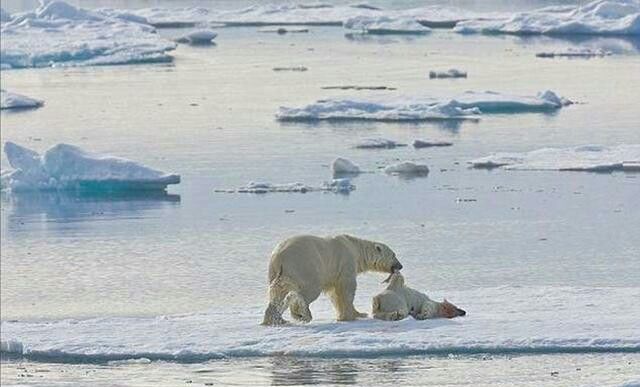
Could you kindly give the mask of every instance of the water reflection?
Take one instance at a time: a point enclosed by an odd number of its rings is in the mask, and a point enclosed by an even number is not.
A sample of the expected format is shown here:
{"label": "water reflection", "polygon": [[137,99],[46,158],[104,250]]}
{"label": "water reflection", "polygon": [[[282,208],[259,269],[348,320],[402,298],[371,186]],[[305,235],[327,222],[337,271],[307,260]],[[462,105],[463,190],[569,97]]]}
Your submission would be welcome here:
{"label": "water reflection", "polygon": [[121,219],[127,217],[140,217],[145,211],[156,210],[179,205],[181,196],[164,192],[139,192],[102,194],[98,193],[84,194],[72,192],[48,192],[46,193],[2,193],[1,198],[3,218],[6,222],[7,230],[11,231],[19,228],[26,223],[56,222],[60,223],[89,221],[111,219]]}
{"label": "water reflection", "polygon": [[357,377],[360,370],[356,361],[350,359],[317,361],[317,359],[309,359],[289,357],[275,357],[270,359],[271,385],[278,386],[282,386],[332,384],[348,385],[357,384]]}

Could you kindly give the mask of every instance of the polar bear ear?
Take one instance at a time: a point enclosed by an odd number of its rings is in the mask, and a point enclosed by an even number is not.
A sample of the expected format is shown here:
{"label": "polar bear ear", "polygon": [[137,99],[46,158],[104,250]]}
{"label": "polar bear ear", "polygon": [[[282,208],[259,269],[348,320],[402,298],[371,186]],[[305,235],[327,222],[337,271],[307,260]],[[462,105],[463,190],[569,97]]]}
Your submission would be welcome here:
{"label": "polar bear ear", "polygon": [[380,253],[382,253],[382,247],[380,245],[376,244],[375,247],[376,250]]}

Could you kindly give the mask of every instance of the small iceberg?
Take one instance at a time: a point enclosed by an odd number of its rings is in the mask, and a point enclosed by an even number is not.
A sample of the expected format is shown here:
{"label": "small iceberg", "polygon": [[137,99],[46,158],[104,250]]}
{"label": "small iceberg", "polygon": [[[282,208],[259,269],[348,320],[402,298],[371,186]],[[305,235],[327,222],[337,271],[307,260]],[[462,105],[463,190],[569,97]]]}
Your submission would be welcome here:
{"label": "small iceberg", "polygon": [[384,168],[384,172],[388,174],[396,175],[409,176],[425,176],[429,173],[429,169],[427,165],[423,164],[416,163],[411,161],[404,161],[399,163],[390,165]]}
{"label": "small iceberg", "polygon": [[165,190],[168,185],[180,183],[180,175],[167,174],[126,159],[112,156],[89,153],[75,146],[66,144],[59,144],[49,148],[42,156],[34,151],[11,142],[5,142],[4,151],[13,170],[3,172],[1,180],[2,189],[14,192],[23,191],[47,191],[56,190],[63,191],[70,190],[84,192],[95,192],[150,191]]}
{"label": "small iceberg", "polygon": [[338,176],[351,175],[356,175],[362,172],[358,165],[355,164],[351,161],[345,158],[338,157],[333,161],[331,166],[332,172],[334,177]]}
{"label": "small iceberg", "polygon": [[542,52],[536,53],[535,57],[542,58],[584,58],[603,57],[608,56],[612,54],[610,51],[606,51],[602,49],[591,49],[587,48],[583,49],[573,49],[569,48],[569,49],[562,51],[554,51]]}
{"label": "small iceberg", "polygon": [[381,138],[367,138],[355,145],[354,147],[358,149],[393,149],[399,147],[406,147],[407,144],[397,142],[389,139]]}
{"label": "small iceberg", "polygon": [[511,170],[545,170],[568,171],[604,172],[625,171],[640,171],[640,143],[630,145],[608,146],[590,145],[566,148],[544,148],[528,152],[516,153],[495,153],[489,156],[469,161],[472,167],[489,169],[502,167]]}
{"label": "small iceberg", "polygon": [[412,143],[413,147],[417,149],[433,147],[442,147],[451,146],[454,144],[450,142],[440,141],[429,141],[417,139]]}
{"label": "small iceberg", "polygon": [[0,88],[0,110],[9,109],[25,109],[36,108],[40,107],[44,105],[43,101],[32,98],[19,94],[10,92]]}
{"label": "small iceberg", "polygon": [[217,37],[217,33],[211,30],[205,30],[197,30],[187,34],[177,39],[176,42],[185,44],[198,45],[209,45],[213,44],[213,40]]}
{"label": "small iceberg", "polygon": [[11,68],[105,65],[162,62],[167,62],[173,59],[168,53],[176,47],[175,43],[167,40],[155,33],[155,29],[148,25],[133,21],[130,14],[93,11],[77,8],[62,1],[44,2],[36,11],[13,14],[9,21],[1,23],[2,47],[0,53],[0,63],[4,69]]}
{"label": "small iceberg", "polygon": [[312,186],[297,182],[291,183],[277,184],[266,182],[251,182],[245,186],[235,189],[216,189],[215,192],[222,193],[248,193],[255,194],[278,193],[297,193],[320,192],[329,192],[346,194],[354,190],[355,186],[351,183],[349,178],[336,178],[329,182],[325,182],[317,186]]}
{"label": "small iceberg", "polygon": [[515,13],[508,17],[489,20],[476,19],[458,22],[453,30],[462,33],[497,33],[530,35],[534,34],[567,35],[575,34],[586,35],[640,35],[640,2],[632,0],[596,0],[583,5],[571,6],[551,6],[532,11]]}
{"label": "small iceberg", "polygon": [[467,72],[452,68],[446,71],[430,71],[429,74],[429,78],[432,79],[455,78],[467,78]]}
{"label": "small iceberg", "polygon": [[419,23],[415,19],[409,18],[393,18],[386,16],[378,16],[374,17],[368,16],[357,16],[352,18],[346,19],[343,23],[343,27],[352,33],[373,34],[423,34],[431,32],[431,29]]}
{"label": "small iceberg", "polygon": [[275,67],[271,70],[278,72],[288,71],[295,72],[304,72],[308,71],[308,68],[304,66],[300,65],[300,66],[280,67]]}
{"label": "small iceberg", "polygon": [[482,113],[520,113],[554,111],[573,102],[560,96],[553,92],[548,90],[533,96],[519,96],[499,93],[491,91],[479,92],[469,91],[451,98],[437,98],[425,96],[417,97],[402,97],[380,96],[367,99],[324,99],[302,107],[281,107],[275,117],[281,121],[354,120],[389,121],[466,120],[477,120]]}

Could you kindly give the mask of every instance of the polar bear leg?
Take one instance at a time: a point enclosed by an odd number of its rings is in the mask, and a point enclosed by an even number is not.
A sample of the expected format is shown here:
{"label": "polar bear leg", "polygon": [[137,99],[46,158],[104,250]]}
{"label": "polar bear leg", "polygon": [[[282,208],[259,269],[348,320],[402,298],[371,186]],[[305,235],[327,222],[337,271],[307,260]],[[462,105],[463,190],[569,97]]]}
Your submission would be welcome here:
{"label": "polar bear leg", "polygon": [[293,291],[286,296],[284,302],[285,306],[289,306],[290,313],[292,318],[299,321],[307,323],[312,320],[312,316],[308,305],[303,296],[299,292]]}
{"label": "polar bear leg", "polygon": [[361,313],[356,310],[353,304],[357,285],[355,278],[353,278],[344,283],[336,285],[334,289],[329,294],[338,315],[338,321],[352,321],[360,317],[366,317],[367,313]]}
{"label": "polar bear leg", "polygon": [[284,302],[285,297],[290,291],[285,287],[281,281],[274,281],[269,288],[269,304],[265,312],[262,325],[283,325],[289,323],[281,317],[287,305]]}

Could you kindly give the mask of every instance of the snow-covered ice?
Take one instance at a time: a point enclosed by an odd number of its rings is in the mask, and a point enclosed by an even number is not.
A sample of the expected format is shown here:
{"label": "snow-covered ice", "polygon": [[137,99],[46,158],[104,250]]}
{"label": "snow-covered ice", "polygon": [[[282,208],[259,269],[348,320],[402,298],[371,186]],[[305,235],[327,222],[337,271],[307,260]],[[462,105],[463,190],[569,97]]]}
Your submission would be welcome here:
{"label": "snow-covered ice", "polygon": [[120,13],[103,13],[81,9],[61,1],[50,1],[33,11],[11,15],[11,19],[1,25],[2,45],[0,53],[0,62],[4,68],[95,65],[164,62],[172,60],[168,53],[175,48],[175,44],[159,36],[151,26],[132,21],[130,14]]}
{"label": "snow-covered ice", "polygon": [[211,30],[205,29],[197,30],[189,33],[175,40],[179,43],[185,43],[195,45],[207,45],[212,44],[214,39],[217,37],[217,33]]}
{"label": "snow-covered ice", "polygon": [[45,153],[41,155],[34,151],[11,142],[6,142],[3,148],[13,171],[3,171],[1,183],[2,189],[9,189],[14,192],[21,191],[56,190],[72,190],[94,192],[134,190],[164,190],[169,184],[177,184],[181,181],[179,175],[169,174],[150,168],[129,160],[112,156],[89,153],[75,146],[66,144],[58,144],[48,149]]}
{"label": "snow-covered ice", "polygon": [[20,109],[35,108],[43,106],[44,102],[41,100],[36,99],[19,94],[0,89],[0,109]]}
{"label": "snow-covered ice", "polygon": [[578,49],[569,48],[561,51],[550,51],[540,52],[536,53],[536,57],[543,58],[553,58],[557,57],[574,58],[583,58],[602,57],[607,56],[612,54],[611,52],[600,49],[592,49],[588,48]]}
{"label": "snow-covered ice", "polygon": [[623,171],[640,171],[640,144],[611,146],[589,145],[566,148],[544,148],[528,152],[516,153],[497,153],[468,162],[475,168],[494,168],[501,167],[514,170],[548,170],[602,172]]}
{"label": "snow-covered ice", "polygon": [[390,165],[385,167],[384,172],[388,174],[396,175],[415,176],[426,175],[429,173],[429,169],[427,165],[413,162],[411,161],[403,161],[398,163]]}
{"label": "snow-covered ice", "polygon": [[384,96],[372,97],[368,99],[324,99],[302,107],[281,107],[276,115],[277,119],[284,121],[347,120],[402,121],[415,121],[453,119],[478,119],[481,113],[516,113],[552,111],[572,103],[567,99],[559,96],[551,91],[547,90],[534,96],[519,96],[499,93],[490,91],[480,92],[469,91],[450,98],[436,98],[427,96],[417,97],[402,96],[398,97]]}
{"label": "snow-covered ice", "polygon": [[581,34],[604,35],[640,35],[640,2],[636,0],[596,0],[583,5],[569,6],[551,6],[532,11],[515,13],[506,18],[501,19],[485,20],[478,19],[459,22],[453,30],[463,33],[484,33],[533,34]]}
{"label": "snow-covered ice", "polygon": [[413,143],[413,147],[419,149],[419,148],[440,147],[452,146],[453,144],[454,143],[443,141],[430,141],[418,139],[415,139]]}
{"label": "snow-covered ice", "polygon": [[371,17],[369,16],[358,16],[344,20],[343,27],[353,33],[374,34],[424,34],[430,32],[431,29],[422,25],[412,18],[393,18],[386,16]]}
{"label": "snow-covered ice", "polygon": [[431,79],[450,78],[467,78],[467,72],[452,68],[446,71],[430,71],[429,74],[429,78]]}
{"label": "snow-covered ice", "polygon": [[319,185],[309,185],[298,182],[287,183],[251,182],[245,186],[234,189],[216,189],[215,192],[222,193],[248,193],[255,194],[278,193],[297,193],[320,192],[348,193],[356,188],[347,178],[337,178]]}
{"label": "snow-covered ice", "polygon": [[[315,319],[310,323],[276,327],[259,326],[264,308],[260,303],[190,314],[150,317],[104,317],[80,320],[72,319],[45,321],[3,321],[1,335],[2,351],[9,350],[34,360],[88,362],[140,359],[198,362],[214,359],[233,357],[288,355],[302,357],[375,357],[385,355],[504,353],[547,353],[636,350],[640,347],[639,308],[629,308],[629,303],[640,299],[640,288],[610,287],[595,288],[579,287],[518,287],[505,286],[461,291],[430,291],[429,296],[440,301],[444,296],[467,311],[467,316],[453,320],[441,319],[420,321],[411,319],[393,322],[367,318],[352,322],[336,322],[329,302],[315,302],[311,307]],[[356,305],[370,312],[370,294],[356,294]]]}
{"label": "snow-covered ice", "polygon": [[396,141],[384,138],[367,138],[355,144],[355,148],[360,149],[392,149],[398,147],[403,147],[407,146],[407,144],[396,142]]}
{"label": "snow-covered ice", "polygon": [[352,175],[361,173],[361,170],[358,165],[349,160],[345,158],[338,157],[332,162],[331,166],[332,172],[334,177],[338,176],[347,175]]}

